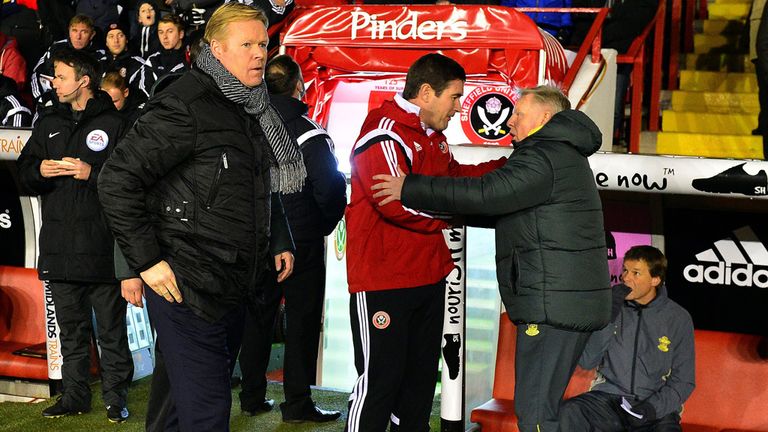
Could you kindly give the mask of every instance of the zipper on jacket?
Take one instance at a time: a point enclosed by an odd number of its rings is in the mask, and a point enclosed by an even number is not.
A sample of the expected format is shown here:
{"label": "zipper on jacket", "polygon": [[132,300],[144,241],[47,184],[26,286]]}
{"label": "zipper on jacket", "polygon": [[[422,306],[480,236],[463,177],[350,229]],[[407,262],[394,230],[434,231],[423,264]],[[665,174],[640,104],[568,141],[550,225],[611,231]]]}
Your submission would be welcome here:
{"label": "zipper on jacket", "polygon": [[635,384],[636,368],[638,348],[640,328],[641,328],[642,316],[643,309],[638,307],[638,317],[634,343],[633,355],[631,373],[631,385],[630,390],[632,395],[636,397],[635,388]]}
{"label": "zipper on jacket", "polygon": [[213,180],[205,206],[206,209],[210,209],[217,194],[220,184],[221,178],[223,171],[228,169],[227,153],[223,152],[220,157],[216,172]]}

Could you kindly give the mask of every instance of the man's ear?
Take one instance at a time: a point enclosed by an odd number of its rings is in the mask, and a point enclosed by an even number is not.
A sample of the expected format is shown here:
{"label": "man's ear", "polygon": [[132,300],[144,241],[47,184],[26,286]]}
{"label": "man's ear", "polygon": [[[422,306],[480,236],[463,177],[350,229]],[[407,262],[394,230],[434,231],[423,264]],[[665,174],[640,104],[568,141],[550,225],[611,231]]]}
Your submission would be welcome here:
{"label": "man's ear", "polygon": [[81,82],[83,83],[83,87],[88,88],[90,84],[91,79],[89,75],[83,75],[81,78]]}
{"label": "man's ear", "polygon": [[428,102],[435,94],[434,90],[429,83],[423,83],[419,88],[418,95],[417,97],[424,102]]}
{"label": "man's ear", "polygon": [[654,276],[651,280],[652,285],[654,288],[658,288],[660,286],[661,282],[661,278],[658,276]]}
{"label": "man's ear", "polygon": [[124,97],[128,97],[129,95],[129,89],[127,86],[123,91],[123,93]]}
{"label": "man's ear", "polygon": [[297,80],[294,91],[294,95],[298,95],[298,97],[300,100],[305,92],[304,84],[301,80]]}
{"label": "man's ear", "polygon": [[213,38],[210,42],[210,48],[212,52],[212,53],[216,58],[220,60],[220,56],[222,55],[222,51],[223,49],[222,45],[218,40],[214,39]]}

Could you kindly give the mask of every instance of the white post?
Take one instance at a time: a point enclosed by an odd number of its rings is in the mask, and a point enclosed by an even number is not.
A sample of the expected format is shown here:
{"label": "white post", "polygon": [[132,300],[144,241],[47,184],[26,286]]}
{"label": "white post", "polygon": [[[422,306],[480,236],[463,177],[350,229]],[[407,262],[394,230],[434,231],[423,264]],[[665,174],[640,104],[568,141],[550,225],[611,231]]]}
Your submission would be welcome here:
{"label": "white post", "polygon": [[464,431],[464,380],[465,358],[465,300],[466,270],[465,239],[466,231],[464,227],[445,229],[443,232],[454,263],[454,268],[446,279],[445,310],[442,344],[441,411],[441,431],[445,432]]}

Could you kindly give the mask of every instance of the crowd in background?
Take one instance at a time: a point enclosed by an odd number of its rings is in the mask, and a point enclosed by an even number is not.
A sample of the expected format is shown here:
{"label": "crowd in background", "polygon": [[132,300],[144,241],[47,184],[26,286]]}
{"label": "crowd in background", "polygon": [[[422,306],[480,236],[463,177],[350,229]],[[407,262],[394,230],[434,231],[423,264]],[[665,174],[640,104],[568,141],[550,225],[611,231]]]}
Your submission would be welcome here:
{"label": "crowd in background", "polygon": [[[170,0],[39,0],[35,2],[16,0],[4,0],[0,12],[0,115],[0,127],[29,127],[49,108],[58,103],[52,90],[53,66],[51,59],[57,50],[67,47],[86,52],[99,62],[103,83],[102,90],[108,92],[119,111],[131,121],[148,98],[154,84],[164,76],[189,69],[190,61],[190,47],[200,40],[206,21],[214,9],[230,0],[204,0],[200,1]],[[245,0],[239,2],[258,6],[265,11],[271,23],[278,22],[294,8],[293,0]]]}

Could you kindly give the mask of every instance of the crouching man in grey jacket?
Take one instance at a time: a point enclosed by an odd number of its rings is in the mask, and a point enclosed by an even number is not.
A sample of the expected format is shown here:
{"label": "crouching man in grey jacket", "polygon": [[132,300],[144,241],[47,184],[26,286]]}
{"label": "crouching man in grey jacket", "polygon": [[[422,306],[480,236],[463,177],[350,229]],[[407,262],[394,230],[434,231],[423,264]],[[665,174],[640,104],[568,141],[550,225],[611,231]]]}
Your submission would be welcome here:
{"label": "crouching man in grey jacket", "polygon": [[664,432],[681,431],[680,414],[682,405],[692,392],[695,386],[694,335],[692,321],[688,312],[668,297],[664,283],[667,261],[662,252],[652,246],[634,246],[625,254],[622,275],[623,284],[614,287],[614,315],[612,323],[602,330],[592,334],[579,363],[585,369],[597,368],[598,374],[591,391],[565,401],[561,411],[561,430],[572,432],[599,430],[606,432],[633,431]]}

